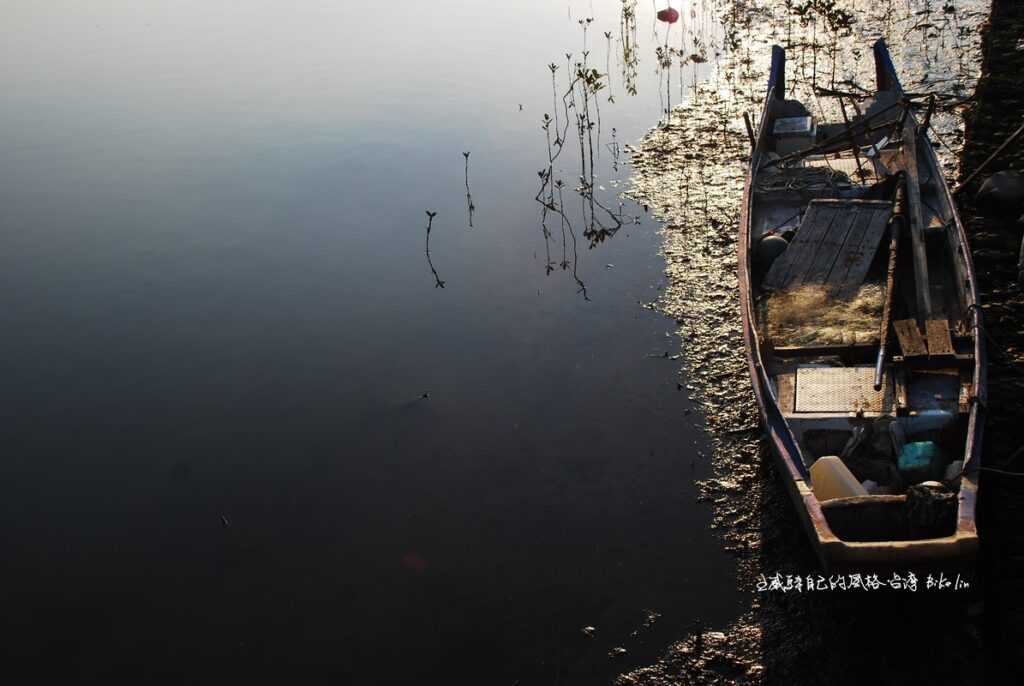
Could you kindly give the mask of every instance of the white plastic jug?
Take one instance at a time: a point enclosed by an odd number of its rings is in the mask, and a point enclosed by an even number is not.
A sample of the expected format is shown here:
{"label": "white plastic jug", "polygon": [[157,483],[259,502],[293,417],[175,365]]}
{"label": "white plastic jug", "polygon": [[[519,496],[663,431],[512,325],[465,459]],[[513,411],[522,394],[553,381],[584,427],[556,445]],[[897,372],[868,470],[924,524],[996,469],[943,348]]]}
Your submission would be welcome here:
{"label": "white plastic jug", "polygon": [[837,498],[868,495],[867,491],[846,466],[838,456],[825,456],[820,458],[810,466],[811,487],[817,499],[821,501]]}

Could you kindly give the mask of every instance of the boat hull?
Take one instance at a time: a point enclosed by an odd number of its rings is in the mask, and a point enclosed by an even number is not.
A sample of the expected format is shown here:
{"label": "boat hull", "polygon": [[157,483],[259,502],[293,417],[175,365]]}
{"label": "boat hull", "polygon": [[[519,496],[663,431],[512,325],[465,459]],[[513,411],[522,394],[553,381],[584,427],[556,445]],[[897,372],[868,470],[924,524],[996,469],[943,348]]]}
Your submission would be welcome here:
{"label": "boat hull", "polygon": [[[986,393],[986,366],[981,315],[978,303],[976,281],[965,231],[946,183],[939,174],[943,194],[953,212],[955,237],[963,249],[967,271],[966,285],[974,344],[973,395],[967,423],[967,436],[964,455],[965,464],[958,498],[956,530],[951,536],[916,540],[851,541],[841,539],[834,533],[814,492],[795,437],[779,405],[764,365],[755,314],[752,279],[752,238],[753,186],[755,173],[761,162],[760,144],[766,137],[769,105],[772,98],[780,98],[784,89],[785,56],[780,47],[773,49],[771,74],[742,200],[738,241],[738,271],[742,325],[750,376],[767,442],[777,464],[779,475],[796,509],[797,514],[822,566],[829,571],[864,570],[907,570],[926,569],[956,571],[973,567],[979,545],[975,521]],[[874,47],[879,89],[902,91],[885,44],[880,40]],[[927,153],[939,168],[932,145],[926,145]]]}

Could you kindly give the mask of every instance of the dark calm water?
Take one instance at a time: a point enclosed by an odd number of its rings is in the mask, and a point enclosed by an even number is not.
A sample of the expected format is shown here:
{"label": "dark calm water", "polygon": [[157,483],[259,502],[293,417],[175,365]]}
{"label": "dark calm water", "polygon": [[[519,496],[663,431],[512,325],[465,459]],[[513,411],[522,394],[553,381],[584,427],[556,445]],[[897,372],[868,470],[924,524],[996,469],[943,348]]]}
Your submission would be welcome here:
{"label": "dark calm water", "polygon": [[[674,323],[641,306],[658,298],[664,266],[656,224],[625,200],[623,228],[591,249],[578,208],[579,155],[574,131],[554,173],[565,181],[577,252],[554,219],[546,242],[536,195],[548,155],[540,118],[553,110],[549,62],[558,64],[559,90],[567,88],[565,52],[582,59],[582,17],[594,17],[586,36],[593,67],[611,66],[613,104],[602,91],[597,198],[618,213],[615,180],[628,180],[625,151],[616,169],[613,142],[632,143],[658,121],[666,93],[655,68],[652,6],[639,2],[638,96],[626,96],[621,77],[621,0],[585,2],[306,2],[42,3],[6,2],[0,27],[0,519],[4,653],[73,682],[255,682],[270,677],[295,683],[590,684],[654,657],[698,620],[721,624],[739,608],[732,563],[708,528],[710,511],[695,500],[694,479],[707,476],[700,413],[677,387],[680,361],[657,357],[678,350]],[[446,287],[438,288],[425,252],[427,209],[434,211],[429,258]],[[464,151],[475,212],[468,227]]]}

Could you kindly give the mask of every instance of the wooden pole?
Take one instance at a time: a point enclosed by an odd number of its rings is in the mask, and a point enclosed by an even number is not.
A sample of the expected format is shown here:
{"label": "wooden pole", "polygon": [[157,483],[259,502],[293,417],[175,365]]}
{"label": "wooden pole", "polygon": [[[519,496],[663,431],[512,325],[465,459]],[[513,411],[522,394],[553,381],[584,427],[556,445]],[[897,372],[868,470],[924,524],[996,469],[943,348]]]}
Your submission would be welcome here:
{"label": "wooden pole", "polygon": [[[883,312],[880,330],[880,342],[875,371],[874,384],[875,391],[881,390],[883,381],[885,358],[886,360],[894,294],[899,234],[900,225],[905,221],[901,210],[892,217],[889,225],[890,237],[889,257],[883,307]],[[900,197],[905,181],[905,175],[897,191],[896,208],[900,209],[904,206]]]}
{"label": "wooden pole", "polygon": [[851,146],[856,162],[858,173],[860,177],[859,181],[863,183],[866,179],[867,175],[863,170],[859,151],[859,147],[852,133],[851,125],[845,108],[844,99],[841,95],[838,99],[845,125],[850,133],[850,140]]}
{"label": "wooden pole", "polygon": [[936,99],[933,93],[929,98],[928,108],[926,111],[925,116],[920,127],[921,132],[926,132],[930,126],[930,121],[934,113],[936,106]]}
{"label": "wooden pole", "polygon": [[924,229],[917,154],[918,130],[912,117],[907,116],[904,123],[902,144],[903,150],[902,159],[906,177],[906,195],[908,202],[908,213],[913,251],[915,278],[915,290],[917,298],[917,314],[919,321],[926,321],[931,318],[932,311],[929,274]]}
{"label": "wooden pole", "polygon": [[755,136],[749,114],[744,111],[743,116],[747,132],[751,147],[752,153],[756,147],[756,141]]}

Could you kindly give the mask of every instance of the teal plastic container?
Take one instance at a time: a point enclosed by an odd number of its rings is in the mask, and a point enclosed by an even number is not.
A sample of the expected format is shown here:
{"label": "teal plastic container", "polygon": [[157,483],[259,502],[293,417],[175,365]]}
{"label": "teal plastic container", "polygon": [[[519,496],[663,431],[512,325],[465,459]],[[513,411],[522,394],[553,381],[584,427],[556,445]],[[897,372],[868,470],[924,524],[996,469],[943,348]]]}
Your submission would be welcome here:
{"label": "teal plastic container", "polygon": [[908,483],[912,484],[941,478],[945,465],[944,457],[936,444],[931,441],[906,443],[897,459],[897,466],[901,474]]}

